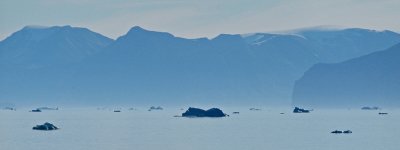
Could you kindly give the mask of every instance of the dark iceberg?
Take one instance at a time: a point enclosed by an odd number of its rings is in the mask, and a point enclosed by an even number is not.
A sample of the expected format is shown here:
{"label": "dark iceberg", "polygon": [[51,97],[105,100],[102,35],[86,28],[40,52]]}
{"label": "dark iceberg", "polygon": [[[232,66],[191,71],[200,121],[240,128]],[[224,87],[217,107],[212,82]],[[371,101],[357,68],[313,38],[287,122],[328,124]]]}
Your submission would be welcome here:
{"label": "dark iceberg", "polygon": [[256,108],[251,108],[248,110],[255,111],[260,111],[262,109]]}
{"label": "dark iceberg", "polygon": [[41,110],[39,109],[35,109],[33,110],[29,111],[31,112],[41,112]]}
{"label": "dark iceberg", "polygon": [[40,107],[36,109],[41,110],[59,110],[58,107],[53,108],[51,107]]}
{"label": "dark iceberg", "polygon": [[350,130],[346,130],[342,132],[345,134],[349,134],[353,132]]}
{"label": "dark iceberg", "polygon": [[226,114],[222,112],[223,111],[217,108],[212,108],[208,110],[204,110],[202,109],[189,107],[189,108],[186,112],[182,113],[182,117],[223,117],[227,116]]}
{"label": "dark iceberg", "polygon": [[381,109],[379,107],[375,106],[373,107],[363,107],[360,109],[365,110],[376,110]]}
{"label": "dark iceberg", "polygon": [[336,134],[341,134],[342,133],[346,134],[350,134],[353,132],[350,130],[341,131],[339,130],[334,130],[336,131],[332,131],[331,133]]}
{"label": "dark iceberg", "polygon": [[342,133],[343,133],[343,132],[339,130],[335,130],[335,131],[330,132],[336,134]]}
{"label": "dark iceberg", "polygon": [[157,110],[162,110],[164,109],[160,106],[156,107],[155,106],[151,106],[148,110],[148,111]]}
{"label": "dark iceberg", "polygon": [[46,130],[44,131],[52,130],[56,130],[59,128],[50,123],[47,122],[42,125],[38,125],[32,128],[34,130]]}
{"label": "dark iceberg", "polygon": [[293,111],[293,113],[308,113],[311,111],[309,110],[303,109],[296,107],[295,108]]}

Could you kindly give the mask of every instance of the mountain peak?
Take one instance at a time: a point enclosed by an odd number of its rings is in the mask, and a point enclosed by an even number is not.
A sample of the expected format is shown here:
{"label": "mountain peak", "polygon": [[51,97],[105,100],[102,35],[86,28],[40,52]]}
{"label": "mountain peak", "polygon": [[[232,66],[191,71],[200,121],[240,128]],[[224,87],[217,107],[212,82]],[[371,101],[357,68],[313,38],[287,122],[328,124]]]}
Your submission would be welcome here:
{"label": "mountain peak", "polygon": [[129,30],[138,31],[145,30],[145,29],[139,26],[135,26],[133,27]]}
{"label": "mountain peak", "polygon": [[131,28],[128,32],[128,34],[131,33],[138,33],[151,32],[151,31],[145,29],[139,26],[135,26]]}
{"label": "mountain peak", "polygon": [[2,53],[0,60],[7,61],[9,64],[18,65],[25,67],[35,66],[35,68],[39,68],[43,66],[50,66],[58,64],[66,64],[79,61],[100,51],[105,47],[109,45],[113,40],[85,28],[67,26],[54,26],[50,27],[36,26],[27,26],[11,35],[1,42],[0,49]]}
{"label": "mountain peak", "polygon": [[148,38],[156,38],[154,37],[161,38],[170,38],[175,37],[171,34],[166,32],[162,32],[154,31],[147,30],[139,26],[133,26],[128,32],[128,33],[118,38],[117,41],[118,39],[122,39],[141,38],[139,39]]}

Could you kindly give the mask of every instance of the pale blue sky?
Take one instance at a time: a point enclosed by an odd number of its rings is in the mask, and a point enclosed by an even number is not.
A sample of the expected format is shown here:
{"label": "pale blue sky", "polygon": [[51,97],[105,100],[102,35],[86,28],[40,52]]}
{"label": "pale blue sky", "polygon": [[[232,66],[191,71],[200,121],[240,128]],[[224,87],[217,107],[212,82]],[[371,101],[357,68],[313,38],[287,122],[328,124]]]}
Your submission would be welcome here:
{"label": "pale blue sky", "polygon": [[400,32],[400,0],[277,0],[156,0],[0,0],[0,40],[27,25],[42,25],[46,26],[61,25],[68,25],[86,27],[92,30],[113,38],[123,35],[133,26],[138,25],[147,29],[170,32],[178,36],[193,38],[198,37],[213,37],[221,33],[242,33],[276,31],[324,25],[332,25],[346,27],[357,27],[381,30],[386,29]]}

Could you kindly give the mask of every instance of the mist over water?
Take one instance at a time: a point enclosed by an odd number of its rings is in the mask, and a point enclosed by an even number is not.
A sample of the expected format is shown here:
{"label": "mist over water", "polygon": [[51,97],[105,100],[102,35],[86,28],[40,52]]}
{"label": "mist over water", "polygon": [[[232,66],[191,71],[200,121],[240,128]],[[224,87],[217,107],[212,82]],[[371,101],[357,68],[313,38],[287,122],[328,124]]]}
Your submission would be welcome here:
{"label": "mist over water", "polygon": [[[230,117],[218,118],[194,118],[172,117],[184,112],[187,108],[171,107],[166,107],[162,110],[147,111],[148,107],[135,107],[134,111],[122,107],[116,108],[112,107],[98,108],[90,107],[86,108],[62,108],[57,111],[45,111],[38,113],[33,113],[26,109],[20,109],[16,111],[0,110],[0,141],[1,149],[12,150],[30,149],[35,150],[71,149],[100,150],[118,149],[123,150],[140,149],[157,150],[162,149],[166,150],[185,149],[218,149],[241,150],[245,149],[318,150],[352,150],[356,149],[371,150],[381,149],[390,150],[395,150],[399,148],[400,131],[398,127],[400,123],[400,111],[394,109],[381,111],[390,113],[386,115],[378,115],[379,111],[365,111],[358,109],[318,109],[306,114],[293,114],[291,108],[273,108],[259,107],[261,111],[250,111],[248,107],[220,107]],[[32,130],[33,126],[44,123],[49,121],[61,129],[54,131],[40,131]],[[330,134],[334,130],[352,130],[353,134]],[[120,109],[120,114],[112,111],[116,109]],[[231,114],[235,111],[241,114]],[[202,107],[206,110],[210,107]]]}

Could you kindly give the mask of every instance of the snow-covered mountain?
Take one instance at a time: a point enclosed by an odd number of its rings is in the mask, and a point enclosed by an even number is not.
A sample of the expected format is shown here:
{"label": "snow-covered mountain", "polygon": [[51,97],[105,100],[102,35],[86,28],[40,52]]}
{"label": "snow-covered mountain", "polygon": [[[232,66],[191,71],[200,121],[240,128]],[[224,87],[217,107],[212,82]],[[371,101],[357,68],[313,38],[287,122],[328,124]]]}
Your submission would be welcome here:
{"label": "snow-covered mountain", "polygon": [[[180,38],[165,32],[149,31],[140,27],[133,27],[124,35],[113,41],[98,34],[90,32],[86,29],[78,29],[67,26],[36,29],[28,34],[30,38],[19,35],[24,29],[15,33],[0,43],[1,64],[0,69],[5,70],[0,79],[0,99],[15,101],[21,103],[31,102],[96,103],[174,103],[187,104],[191,103],[258,104],[290,104],[292,91],[294,83],[308,68],[317,63],[324,62],[337,62],[356,57],[375,51],[384,49],[400,41],[400,35],[396,33],[387,31],[380,32],[363,29],[351,29],[330,31],[320,30],[310,30],[287,34],[277,34],[259,33],[243,35],[227,34],[222,34],[212,39],[203,38],[195,39]],[[34,41],[24,45],[24,38]],[[25,67],[15,67],[16,64]],[[10,59],[11,56],[19,59]]]}
{"label": "snow-covered mountain", "polygon": [[301,105],[315,107],[321,106],[328,107],[341,107],[345,108],[357,106],[359,107],[366,106],[400,107],[400,44],[398,44],[386,50],[372,53],[364,56],[352,59],[344,62],[331,64],[320,64],[314,65],[311,69],[307,71],[301,79],[297,81],[294,89],[293,100],[295,105]]}
{"label": "snow-covered mountain", "polygon": [[383,50],[397,43],[399,34],[391,31],[386,30],[382,31],[371,30],[356,28],[348,28],[350,29],[334,30],[309,30],[299,31],[298,34],[302,36],[308,40],[317,54],[323,62],[333,63],[338,62],[365,55],[378,50]]}

